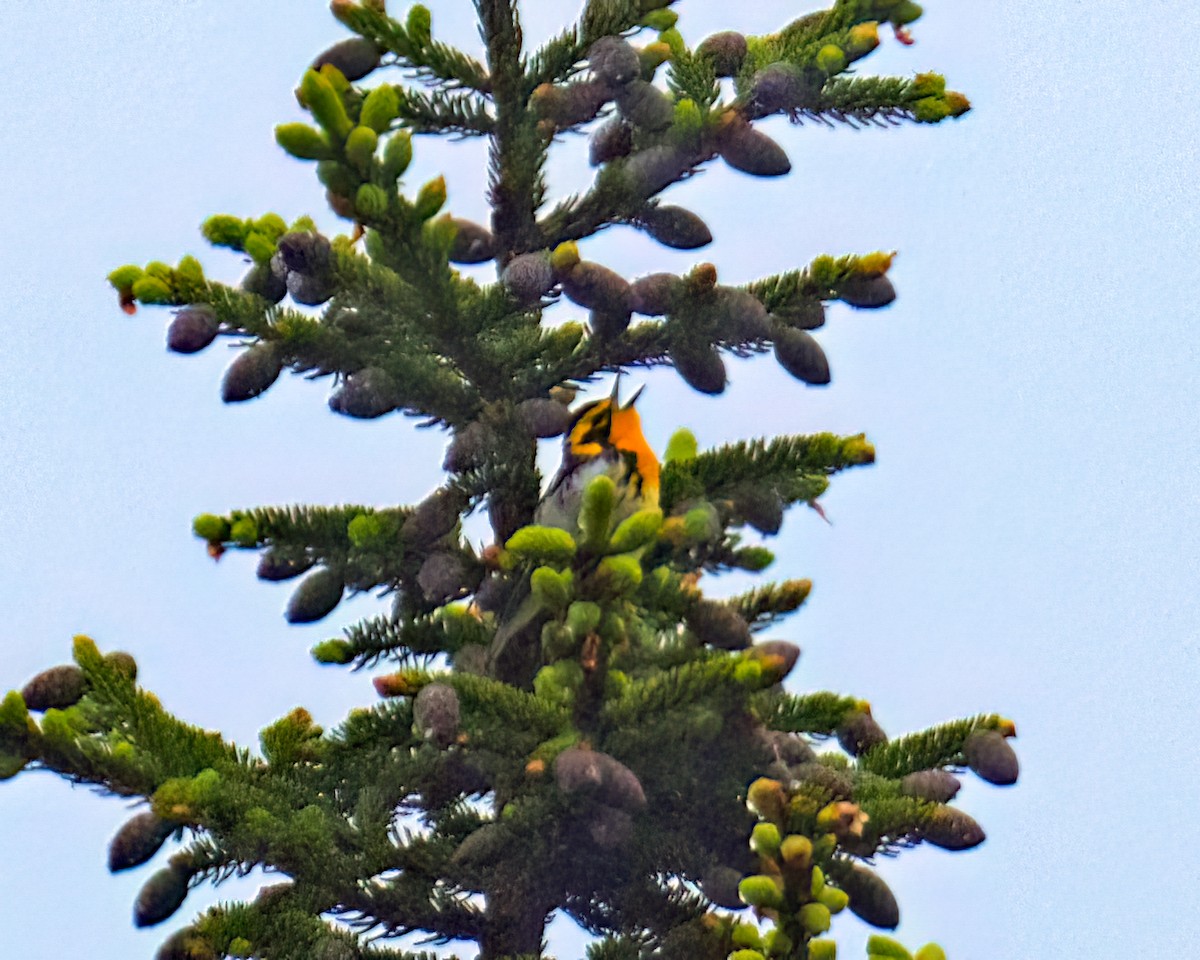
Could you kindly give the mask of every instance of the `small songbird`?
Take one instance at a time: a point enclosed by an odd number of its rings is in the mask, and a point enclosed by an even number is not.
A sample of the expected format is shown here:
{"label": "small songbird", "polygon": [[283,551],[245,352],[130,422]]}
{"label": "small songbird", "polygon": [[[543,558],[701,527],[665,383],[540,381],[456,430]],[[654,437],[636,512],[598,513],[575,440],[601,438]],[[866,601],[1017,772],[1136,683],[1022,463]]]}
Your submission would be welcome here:
{"label": "small songbird", "polygon": [[583,491],[591,479],[605,473],[617,484],[618,500],[614,518],[617,522],[640,509],[658,506],[660,467],[657,457],[643,434],[640,417],[634,406],[641,393],[641,387],[623,404],[618,400],[619,376],[610,397],[584,404],[577,412],[564,438],[562,463],[538,507],[535,522],[542,525],[560,527],[572,533],[576,532]]}

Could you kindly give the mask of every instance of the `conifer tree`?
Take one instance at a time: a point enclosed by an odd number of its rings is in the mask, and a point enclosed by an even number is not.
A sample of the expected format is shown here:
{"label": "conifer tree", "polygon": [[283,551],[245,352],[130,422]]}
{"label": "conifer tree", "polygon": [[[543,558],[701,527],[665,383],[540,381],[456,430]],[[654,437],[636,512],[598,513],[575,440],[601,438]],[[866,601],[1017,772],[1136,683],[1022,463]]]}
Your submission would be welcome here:
{"label": "conifer tree", "polygon": [[[202,234],[251,263],[238,287],[210,281],[196,258],[117,268],[109,278],[125,311],[172,306],[167,347],[190,354],[228,337],[242,346],[220,383],[225,403],[243,403],[265,393],[285,369],[330,382],[329,407],[346,418],[371,420],[399,412],[448,431],[443,483],[416,505],[264,507],[195,517],[194,532],[215,559],[228,550],[258,551],[260,579],[297,581],[285,614],[292,624],[320,621],[349,593],[378,593],[383,610],[311,650],[318,663],[374,670],[375,698],[327,732],[299,708],[265,728],[254,751],[189,725],[138,685],[135,659],[77,636],[72,664],[49,668],[0,702],[0,778],[38,767],[146,805],[110,841],[112,871],[151,866],[133,912],[138,926],[166,921],[196,887],[262,866],[280,877],[250,902],[219,904],[162,943],[159,958],[418,958],[390,941],[417,931],[436,943],[473,940],[483,960],[543,956],[546,920],[560,910],[594,936],[590,960],[834,958],[831,917],[844,909],[883,931],[899,924],[898,899],[872,868],[873,858],[922,842],[957,851],[982,842],[983,829],[953,802],[963,768],[996,785],[1016,782],[1011,721],[982,714],[889,739],[861,698],[793,689],[799,647],[761,634],[804,605],[810,581],[788,578],[722,601],[705,596],[703,573],[768,568],[771,551],[746,542],[747,530],[776,534],[789,506],[815,506],[835,475],[875,460],[865,435],[756,438],[705,451],[682,429],[659,458],[644,442],[629,396],[576,402],[577,391],[606,373],[669,365],[697,392],[720,395],[727,383],[723,355],[772,354],[802,383],[828,384],[830,366],[816,337],[830,300],[875,310],[894,300],[887,252],[824,256],[803,267],[737,287],[721,284],[714,264],[628,279],[585,257],[588,238],[607,228],[640,230],[667,247],[698,250],[712,239],[701,215],[660,201],[661,191],[717,160],[756,178],[788,174],[788,153],[754,124],[769,115],[859,126],[941,122],[970,108],[937,74],[882,79],[851,70],[891,32],[903,44],[922,9],[910,0],[839,0],[761,37],[722,31],[689,48],[669,0],[589,0],[574,26],[536,46],[523,36],[515,0],[476,0],[483,58],[438,41],[426,6],[388,14],[382,0],[333,0],[332,13],[353,35],[327,49],[303,74],[296,95],[312,121],[278,126],[278,145],[314,170],[346,233],[328,238],[311,221],[249,211],[209,217]],[[489,225],[453,216],[441,177],[419,186],[404,180],[413,152],[427,136],[487,138]],[[549,150],[573,131],[588,132],[594,181],[586,192],[551,202],[543,172]],[[562,437],[563,466],[549,486],[536,467],[537,441]],[[870,957],[945,957],[935,943],[914,952],[880,933],[868,943]],[[473,543],[462,521],[485,510],[492,534]],[[491,263],[496,279],[480,284],[456,266]],[[576,319],[557,323],[545,311],[564,303]]]}

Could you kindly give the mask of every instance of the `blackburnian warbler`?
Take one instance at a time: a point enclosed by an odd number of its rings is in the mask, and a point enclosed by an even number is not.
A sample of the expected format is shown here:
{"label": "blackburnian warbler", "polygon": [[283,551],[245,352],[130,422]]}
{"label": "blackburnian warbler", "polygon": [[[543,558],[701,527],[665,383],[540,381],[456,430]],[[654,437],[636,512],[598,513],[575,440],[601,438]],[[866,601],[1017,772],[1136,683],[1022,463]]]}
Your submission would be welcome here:
{"label": "blackburnian warbler", "polygon": [[640,417],[634,406],[641,392],[641,387],[623,405],[618,399],[619,377],[609,397],[587,403],[578,410],[564,439],[562,463],[538,507],[536,522],[542,525],[559,527],[574,533],[577,526],[583,490],[595,476],[606,474],[616,483],[618,499],[615,515],[617,521],[641,509],[658,507],[660,462],[643,434]]}

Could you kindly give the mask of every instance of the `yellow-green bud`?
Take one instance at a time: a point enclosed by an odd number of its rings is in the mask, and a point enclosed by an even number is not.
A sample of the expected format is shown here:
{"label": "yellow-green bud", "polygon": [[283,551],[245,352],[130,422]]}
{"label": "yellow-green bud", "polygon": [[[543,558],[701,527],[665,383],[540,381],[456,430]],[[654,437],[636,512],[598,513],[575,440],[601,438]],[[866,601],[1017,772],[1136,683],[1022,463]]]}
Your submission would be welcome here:
{"label": "yellow-green bud", "polygon": [[359,123],[378,133],[384,132],[397,115],[399,107],[399,99],[393,86],[384,84],[373,88],[368,94],[361,107]]}
{"label": "yellow-green bud", "polygon": [[829,930],[831,923],[831,917],[829,909],[820,903],[809,903],[800,908],[799,915],[800,922],[807,933],[814,935],[823,933]]}
{"label": "yellow-green bud", "polygon": [[412,142],[411,133],[407,130],[399,130],[389,136],[387,143],[384,149],[381,168],[384,176],[387,180],[394,180],[403,175],[411,162],[412,156]]}
{"label": "yellow-green bud", "polygon": [[564,275],[569,272],[579,263],[581,258],[577,244],[573,241],[567,241],[558,245],[552,252],[550,258],[550,263],[556,274]]}
{"label": "yellow-green bud", "polygon": [[579,517],[579,525],[586,544],[596,549],[607,541],[612,514],[616,500],[616,486],[614,481],[606,475],[601,474],[590,480],[584,490]]}
{"label": "yellow-green bud", "polygon": [[685,529],[689,538],[695,541],[702,542],[714,539],[720,535],[722,529],[719,515],[716,510],[711,504],[706,503],[688,511],[684,517]]}
{"label": "yellow-green bud", "polygon": [[825,876],[823,870],[818,866],[814,865],[812,869],[810,880],[810,896],[814,898],[819,897],[826,885]]}
{"label": "yellow-green bud", "polygon": [[834,44],[826,44],[817,53],[816,61],[817,67],[829,76],[840,72],[845,69],[847,62],[844,52]]}
{"label": "yellow-green bud", "polygon": [[253,519],[246,517],[239,519],[231,525],[229,538],[238,545],[247,548],[256,546],[258,542],[258,533],[257,526]]}
{"label": "yellow-green bud", "polygon": [[332,159],[335,155],[332,147],[323,132],[307,124],[297,122],[278,125],[275,129],[276,142],[289,154],[299,159],[318,161]]}
{"label": "yellow-green bud", "polygon": [[762,819],[777,822],[781,820],[788,800],[779,781],[765,777],[760,777],[750,784],[747,794],[747,807]]}
{"label": "yellow-green bud", "polygon": [[602,610],[598,604],[590,601],[576,601],[570,604],[567,613],[567,626],[577,639],[581,639],[598,628],[601,620]]}
{"label": "yellow-green bud", "polygon": [[789,868],[802,869],[808,866],[811,861],[812,853],[812,843],[808,837],[791,833],[783,839],[780,846],[780,854],[783,861]]}
{"label": "yellow-green bud", "polygon": [[561,566],[569,562],[575,554],[576,548],[575,541],[568,532],[559,528],[530,525],[518,530],[510,537],[505,546],[507,550],[520,560]]}
{"label": "yellow-green bud", "polygon": [[559,613],[565,609],[570,602],[572,594],[573,574],[571,570],[565,570],[560,573],[551,567],[541,566],[534,570],[531,576],[531,588],[533,595],[544,608],[553,613]]}
{"label": "yellow-green bud", "polygon": [[243,250],[257,263],[264,264],[268,263],[275,252],[276,248],[275,242],[257,230],[249,230],[243,242]]}
{"label": "yellow-green bud", "polygon": [[204,237],[215,246],[223,246],[238,250],[242,250],[242,242],[249,228],[244,220],[229,215],[219,214],[211,216],[204,221],[201,227],[201,231]]}
{"label": "yellow-green bud", "polygon": [[143,276],[144,272],[140,266],[130,264],[121,266],[110,273],[107,278],[112,287],[121,293],[131,290],[135,282]]}
{"label": "yellow-green bud", "polygon": [[685,428],[679,428],[669,439],[664,459],[668,463],[685,463],[693,460],[697,457],[698,447],[696,437],[691,431]]}
{"label": "yellow-green bud", "polygon": [[653,541],[662,525],[663,519],[661,510],[655,508],[638,511],[620,523],[613,534],[608,547],[615,553],[625,553],[636,550]]}
{"label": "yellow-green bud", "polygon": [[687,143],[695,141],[702,132],[704,124],[704,115],[693,99],[683,98],[674,106],[674,117],[672,125],[672,134]]}
{"label": "yellow-green bud", "polygon": [[192,286],[201,286],[204,282],[204,275],[202,265],[195,257],[188,255],[182,258],[174,271],[176,280]]}
{"label": "yellow-green bud", "polygon": [[881,958],[894,958],[894,960],[913,960],[911,953],[899,942],[888,936],[873,934],[867,940],[867,951],[870,955]]}
{"label": "yellow-green bud", "polygon": [[606,557],[600,562],[593,581],[606,593],[612,596],[625,596],[631,593],[640,585],[643,575],[641,564],[635,557],[623,554]]}
{"label": "yellow-green bud", "polygon": [[731,932],[731,940],[734,945],[740,948],[757,949],[763,945],[763,939],[757,926],[750,923],[738,922],[733,925]]}
{"label": "yellow-green bud", "polygon": [[640,21],[641,25],[653,30],[660,32],[673,28],[678,20],[678,12],[664,7],[646,12]]}
{"label": "yellow-green bud", "polygon": [[414,211],[417,217],[423,220],[428,219],[438,212],[445,202],[447,193],[444,177],[440,176],[425,184],[419,192],[414,205]]}
{"label": "yellow-green bud", "polygon": [[772,909],[777,908],[783,905],[782,891],[775,878],[765,875],[752,875],[742,879],[738,886],[739,896],[743,902],[750,906]]}
{"label": "yellow-green bud", "polygon": [[946,960],[946,955],[944,950],[936,943],[931,942],[926,944],[919,949],[915,955],[914,960]]}
{"label": "yellow-green bud", "polygon": [[230,525],[224,518],[211,514],[200,514],[193,519],[192,528],[195,535],[211,543],[218,543],[227,540],[230,535]]}
{"label": "yellow-green bud", "polygon": [[145,275],[135,281],[132,287],[133,296],[139,301],[148,305],[169,305],[175,303],[175,298],[170,286],[162,280],[156,277]]}
{"label": "yellow-green bud", "polygon": [[429,8],[421,4],[415,4],[410,10],[406,19],[406,29],[410,41],[419,48],[424,47],[431,40],[431,31],[432,17]]}
{"label": "yellow-green bud", "polygon": [[764,939],[767,954],[771,957],[789,957],[794,955],[794,945],[792,940],[779,926],[769,930]]}
{"label": "yellow-green bud", "polygon": [[826,906],[832,915],[840,912],[848,905],[849,897],[846,893],[838,888],[826,885],[822,889],[818,895],[819,902]]}
{"label": "yellow-green bud", "polygon": [[760,856],[773,858],[780,852],[781,838],[779,829],[774,823],[760,822],[754,826],[750,840],[750,849]]}
{"label": "yellow-green bud", "polygon": [[836,942],[832,940],[820,939],[818,940],[810,940],[808,944],[808,960],[836,960],[837,954],[837,949]]}
{"label": "yellow-green bud", "polygon": [[357,214],[362,218],[373,220],[383,216],[387,212],[388,200],[386,192],[381,188],[373,184],[363,184],[357,190],[354,203]]}
{"label": "yellow-green bud", "polygon": [[326,74],[310,69],[305,73],[300,86],[300,96],[310,112],[320,125],[335,141],[340,142],[348,135],[353,125],[346,112],[341,96],[335,88]]}
{"label": "yellow-green bud", "polygon": [[553,704],[569,708],[574,704],[577,692],[583,686],[585,679],[583,669],[578,661],[573,659],[560,661],[541,668],[534,679],[534,694]]}
{"label": "yellow-green bud", "polygon": [[872,51],[879,46],[878,24],[872,20],[855,25],[848,33],[845,51],[850,58],[859,59]]}
{"label": "yellow-green bud", "polygon": [[315,644],[311,651],[312,656],[318,663],[344,665],[352,662],[354,655],[353,645],[348,641],[337,639],[331,639]]}
{"label": "yellow-green bud", "polygon": [[765,960],[764,956],[760,951],[752,949],[741,949],[735,951],[729,955],[728,960]]}
{"label": "yellow-green bud", "polygon": [[369,175],[374,154],[378,144],[378,136],[374,129],[368,126],[359,125],[354,128],[347,137],[344,148],[346,157],[352,166],[364,177]]}
{"label": "yellow-green bud", "polygon": [[913,113],[916,120],[923,123],[936,123],[950,116],[950,108],[944,97],[925,97],[915,101],[912,105]]}

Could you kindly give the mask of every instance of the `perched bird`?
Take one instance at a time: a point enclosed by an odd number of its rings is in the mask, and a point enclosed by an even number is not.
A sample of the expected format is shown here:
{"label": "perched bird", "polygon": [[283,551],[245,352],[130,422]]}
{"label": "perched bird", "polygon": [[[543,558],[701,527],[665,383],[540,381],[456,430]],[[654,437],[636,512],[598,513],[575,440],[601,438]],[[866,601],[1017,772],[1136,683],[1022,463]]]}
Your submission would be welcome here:
{"label": "perched bird", "polygon": [[[634,408],[640,389],[623,404],[619,401],[619,377],[609,397],[582,405],[576,412],[563,440],[563,461],[536,509],[534,524],[565,529],[574,536],[579,533],[579,516],[586,486],[597,476],[608,475],[614,482],[617,496],[611,520],[614,525],[637,511],[658,506],[660,471],[658,459],[642,432],[640,417]],[[548,615],[532,597],[527,579],[512,592],[488,656],[493,675],[519,686],[528,684],[541,663],[540,630]]]}
{"label": "perched bird", "polygon": [[619,376],[610,396],[584,405],[576,412],[572,423],[564,438],[562,463],[538,506],[535,523],[562,528],[575,534],[583,491],[594,477],[606,473],[616,484],[618,500],[614,515],[616,523],[640,509],[652,508],[658,506],[660,469],[657,457],[643,434],[640,417],[634,406],[641,393],[641,387],[623,404],[618,400]]}

